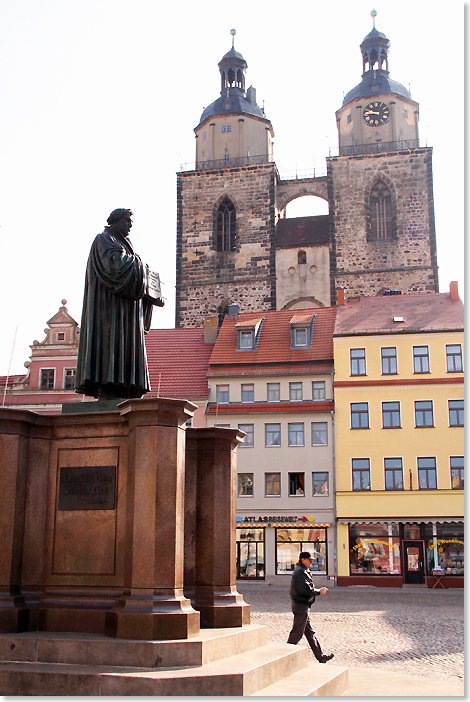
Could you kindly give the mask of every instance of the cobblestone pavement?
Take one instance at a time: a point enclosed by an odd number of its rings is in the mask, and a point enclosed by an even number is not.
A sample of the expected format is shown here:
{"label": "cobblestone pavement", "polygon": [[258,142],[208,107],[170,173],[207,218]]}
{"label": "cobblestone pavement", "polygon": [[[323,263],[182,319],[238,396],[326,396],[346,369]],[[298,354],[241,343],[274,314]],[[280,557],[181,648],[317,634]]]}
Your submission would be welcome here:
{"label": "cobblestone pavement", "polygon": [[[402,589],[366,587],[330,588],[326,596],[318,596],[311,610],[310,619],[324,651],[335,653],[334,663],[351,667],[371,668],[451,682],[464,682],[464,590]],[[272,641],[286,641],[292,624],[292,617],[288,587],[270,586],[261,583],[238,584],[238,590],[251,606],[252,622],[268,626],[268,639]],[[308,655],[314,658],[310,650]]]}

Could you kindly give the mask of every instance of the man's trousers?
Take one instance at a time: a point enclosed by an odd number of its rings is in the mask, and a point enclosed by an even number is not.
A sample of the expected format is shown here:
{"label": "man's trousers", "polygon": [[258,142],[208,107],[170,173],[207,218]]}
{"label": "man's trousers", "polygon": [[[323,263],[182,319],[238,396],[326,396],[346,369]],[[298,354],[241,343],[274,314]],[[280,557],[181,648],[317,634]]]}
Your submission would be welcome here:
{"label": "man's trousers", "polygon": [[304,634],[317,660],[320,660],[323,656],[322,650],[320,645],[311,626],[309,618],[309,606],[292,601],[292,610],[294,617],[293,626],[286,643],[297,644]]}

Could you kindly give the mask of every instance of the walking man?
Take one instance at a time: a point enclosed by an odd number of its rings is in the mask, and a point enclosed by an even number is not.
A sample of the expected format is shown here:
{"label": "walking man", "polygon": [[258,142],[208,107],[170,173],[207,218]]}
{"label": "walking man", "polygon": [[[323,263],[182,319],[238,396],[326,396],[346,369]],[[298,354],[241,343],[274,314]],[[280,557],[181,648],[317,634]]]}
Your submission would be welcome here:
{"label": "walking man", "polygon": [[292,601],[292,610],[294,617],[293,626],[288,639],[287,643],[297,644],[304,634],[317,660],[321,663],[326,663],[334,657],[334,654],[324,654],[312,628],[309,618],[309,609],[318,594],[323,595],[327,593],[328,589],[324,587],[316,589],[309,569],[313,560],[309,552],[301,552],[299,556],[299,561],[292,576],[290,590],[290,594]]}

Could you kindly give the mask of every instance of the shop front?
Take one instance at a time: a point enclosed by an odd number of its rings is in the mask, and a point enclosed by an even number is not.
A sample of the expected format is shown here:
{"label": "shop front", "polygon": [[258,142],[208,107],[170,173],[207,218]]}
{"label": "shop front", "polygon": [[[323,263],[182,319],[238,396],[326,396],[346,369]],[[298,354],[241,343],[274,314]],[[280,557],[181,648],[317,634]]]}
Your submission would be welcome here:
{"label": "shop front", "polygon": [[[395,586],[400,587],[408,585],[447,588],[464,587],[464,521],[441,520],[415,521],[358,521],[339,519],[338,524],[338,541],[342,542],[343,555],[338,573],[338,586],[357,585]],[[348,550],[348,558],[343,557]]]}
{"label": "shop front", "polygon": [[300,551],[309,551],[313,558],[311,569],[316,583],[333,585],[335,558],[334,550],[335,540],[332,522],[316,521],[314,515],[282,515],[274,517],[270,515],[237,515],[237,578],[241,580],[266,581],[276,584],[286,584],[298,562]]}

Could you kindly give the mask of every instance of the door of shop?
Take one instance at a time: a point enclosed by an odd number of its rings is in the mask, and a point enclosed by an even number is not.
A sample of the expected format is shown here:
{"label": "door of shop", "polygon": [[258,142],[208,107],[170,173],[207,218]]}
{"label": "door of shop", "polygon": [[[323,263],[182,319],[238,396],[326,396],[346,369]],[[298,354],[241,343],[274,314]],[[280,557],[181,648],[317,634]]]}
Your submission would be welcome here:
{"label": "door of shop", "polygon": [[237,545],[237,578],[264,579],[264,542],[239,542]]}
{"label": "door of shop", "polygon": [[404,567],[404,582],[407,584],[423,584],[425,580],[424,542],[420,540],[410,540],[408,541],[403,541]]}

